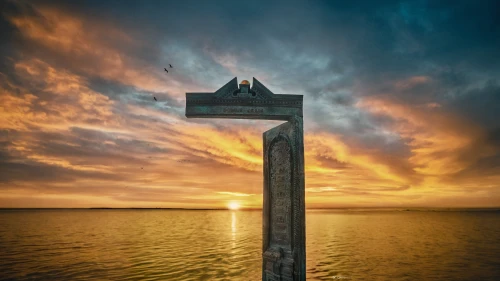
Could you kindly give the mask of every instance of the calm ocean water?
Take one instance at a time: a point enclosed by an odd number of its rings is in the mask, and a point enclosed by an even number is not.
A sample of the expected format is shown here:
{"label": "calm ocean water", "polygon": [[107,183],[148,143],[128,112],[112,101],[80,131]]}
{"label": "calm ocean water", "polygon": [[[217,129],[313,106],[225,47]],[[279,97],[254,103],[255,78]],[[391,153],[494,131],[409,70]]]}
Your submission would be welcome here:
{"label": "calm ocean water", "polygon": [[[0,280],[261,280],[261,211],[111,210],[2,210],[0,214]],[[307,226],[307,280],[500,280],[500,212],[368,211],[342,210],[308,210],[306,216]]]}

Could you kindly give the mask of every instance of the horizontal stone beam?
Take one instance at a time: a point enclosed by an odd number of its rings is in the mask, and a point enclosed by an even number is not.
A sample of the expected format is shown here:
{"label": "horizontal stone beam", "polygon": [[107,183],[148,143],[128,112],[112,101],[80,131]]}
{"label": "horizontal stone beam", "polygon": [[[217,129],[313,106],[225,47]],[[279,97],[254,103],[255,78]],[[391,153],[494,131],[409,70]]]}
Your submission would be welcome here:
{"label": "horizontal stone beam", "polygon": [[237,87],[236,78],[214,93],[186,93],[186,112],[185,114],[187,118],[215,118],[248,119],[283,120],[288,120],[293,116],[303,116],[303,95],[274,94],[254,78],[254,86],[250,90],[248,84],[240,84],[240,88]]}
{"label": "horizontal stone beam", "polygon": [[[255,119],[278,120],[287,120],[292,116],[302,116],[303,114],[301,106],[289,106],[282,104],[244,104],[238,103],[238,105],[232,105],[216,103],[210,104],[200,104],[192,101],[191,103],[188,96],[186,104],[186,118],[220,118],[243,119]],[[300,105],[302,105],[302,100],[299,101]]]}

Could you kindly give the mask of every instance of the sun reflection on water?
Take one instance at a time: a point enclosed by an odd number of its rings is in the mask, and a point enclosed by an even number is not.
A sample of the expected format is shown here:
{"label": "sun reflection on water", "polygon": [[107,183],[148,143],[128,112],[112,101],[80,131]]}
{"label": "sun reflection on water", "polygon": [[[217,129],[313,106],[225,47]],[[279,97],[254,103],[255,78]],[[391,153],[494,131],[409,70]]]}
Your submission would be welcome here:
{"label": "sun reflection on water", "polygon": [[232,211],[231,232],[232,230],[232,248],[234,249],[236,246],[236,212]]}

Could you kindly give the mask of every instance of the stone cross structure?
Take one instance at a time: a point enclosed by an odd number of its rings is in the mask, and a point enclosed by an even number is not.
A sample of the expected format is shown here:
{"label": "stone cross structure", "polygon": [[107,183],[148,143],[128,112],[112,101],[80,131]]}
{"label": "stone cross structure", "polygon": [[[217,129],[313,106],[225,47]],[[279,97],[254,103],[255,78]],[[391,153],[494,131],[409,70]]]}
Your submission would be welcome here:
{"label": "stone cross structure", "polygon": [[254,77],[252,88],[248,80],[243,80],[238,86],[236,77],[214,93],[186,93],[186,118],[216,118],[249,119],[282,120],[287,122],[263,133],[264,180],[263,197],[263,248],[262,281],[306,281],[305,216],[305,184],[304,161],[303,126],[303,95],[274,94]]}

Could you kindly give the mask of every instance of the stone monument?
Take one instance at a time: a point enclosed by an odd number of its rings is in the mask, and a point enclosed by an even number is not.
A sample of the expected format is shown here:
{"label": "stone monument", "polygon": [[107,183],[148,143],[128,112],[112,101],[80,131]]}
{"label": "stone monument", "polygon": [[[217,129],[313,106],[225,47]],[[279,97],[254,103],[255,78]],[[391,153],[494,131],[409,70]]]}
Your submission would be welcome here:
{"label": "stone monument", "polygon": [[264,180],[263,197],[263,252],[262,281],[306,281],[305,220],[305,185],[303,131],[303,95],[274,94],[254,77],[251,89],[249,81],[243,80],[238,86],[236,77],[214,93],[186,93],[186,118],[216,118],[249,119],[282,120],[287,122],[263,133]]}

